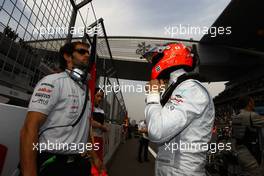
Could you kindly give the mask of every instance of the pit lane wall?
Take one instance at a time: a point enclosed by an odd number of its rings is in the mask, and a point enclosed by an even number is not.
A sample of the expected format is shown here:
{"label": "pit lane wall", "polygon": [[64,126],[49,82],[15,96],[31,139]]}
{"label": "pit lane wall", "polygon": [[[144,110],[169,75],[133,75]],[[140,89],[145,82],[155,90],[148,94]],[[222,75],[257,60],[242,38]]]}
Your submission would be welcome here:
{"label": "pit lane wall", "polygon": [[121,125],[113,124],[107,124],[109,130],[108,132],[104,134],[104,162],[105,164],[109,162],[112,157],[114,153],[118,147],[121,141],[122,130],[121,129]]}
{"label": "pit lane wall", "polygon": [[[14,176],[18,175],[16,168],[19,161],[19,133],[22,126],[24,122],[25,116],[26,118],[27,109],[21,107],[5,104],[0,103],[0,176]],[[107,124],[109,131],[104,134],[104,162],[107,163],[111,158],[118,147],[120,143],[121,137],[121,126],[116,124]]]}

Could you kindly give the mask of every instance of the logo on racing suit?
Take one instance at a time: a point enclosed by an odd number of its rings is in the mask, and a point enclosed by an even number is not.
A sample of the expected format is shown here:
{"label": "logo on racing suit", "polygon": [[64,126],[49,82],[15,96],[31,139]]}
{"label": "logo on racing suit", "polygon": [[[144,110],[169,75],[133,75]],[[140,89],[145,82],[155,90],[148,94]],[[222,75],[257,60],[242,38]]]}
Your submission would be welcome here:
{"label": "logo on racing suit", "polygon": [[171,102],[177,105],[181,104],[182,102],[183,104],[183,99],[181,95],[176,94],[176,95],[171,97],[170,100]]}
{"label": "logo on racing suit", "polygon": [[175,107],[174,105],[168,105],[167,107],[166,105],[167,109],[170,109],[168,110],[172,111],[176,108]]}

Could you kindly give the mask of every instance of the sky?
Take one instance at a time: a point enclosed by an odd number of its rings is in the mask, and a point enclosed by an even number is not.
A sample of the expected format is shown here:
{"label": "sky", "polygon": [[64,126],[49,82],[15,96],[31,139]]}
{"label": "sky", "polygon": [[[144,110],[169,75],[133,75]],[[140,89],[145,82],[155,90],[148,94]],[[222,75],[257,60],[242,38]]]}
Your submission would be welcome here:
{"label": "sky", "polygon": [[[165,28],[171,26],[171,27],[180,25],[189,26],[210,27],[231,0],[156,0],[155,1],[151,0],[96,0],[92,1],[97,18],[103,17],[108,36],[138,36],[161,37],[172,37],[166,32]],[[92,10],[90,6],[81,9],[82,16],[86,19],[87,11],[88,8],[88,19],[94,22]],[[202,36],[202,34],[186,35],[183,34],[179,35],[174,35],[173,38],[191,38],[199,40]]]}
{"label": "sky", "polygon": [[[154,0],[95,0],[93,4],[97,18],[103,17],[108,37],[109,36],[136,36],[159,37],[173,38],[188,39],[192,38],[199,41],[204,34],[177,34],[173,35],[167,32],[166,34],[166,28],[177,26],[187,26],[210,27],[231,0]],[[128,112],[128,116],[138,122],[139,120],[144,119],[145,97],[145,93],[123,92],[125,102]],[[209,91],[212,97],[216,96],[225,89],[224,82],[218,82],[216,83],[204,83],[204,85]],[[126,80],[120,80],[120,85],[125,84],[134,85],[138,84],[145,85],[147,82]],[[81,13],[85,18],[87,13],[87,9],[82,9]],[[88,18],[91,17],[92,10],[89,8]]]}

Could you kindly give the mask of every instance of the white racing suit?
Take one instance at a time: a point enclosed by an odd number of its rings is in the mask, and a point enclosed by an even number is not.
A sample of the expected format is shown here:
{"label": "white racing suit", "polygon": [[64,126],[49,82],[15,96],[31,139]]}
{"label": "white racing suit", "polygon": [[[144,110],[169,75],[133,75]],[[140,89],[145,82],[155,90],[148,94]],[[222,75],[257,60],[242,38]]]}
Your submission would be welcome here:
{"label": "white racing suit", "polygon": [[[207,90],[202,86],[200,82],[192,79],[185,80],[176,87],[167,103],[162,107],[160,103],[160,95],[156,93],[149,93],[146,100],[147,104],[145,111],[145,117],[147,122],[149,139],[153,142],[158,143],[158,152],[156,160],[155,171],[155,176],[173,176],[180,175],[178,176],[186,175],[205,176],[206,149],[205,149],[200,146],[206,146],[211,137],[212,129],[214,121],[214,115],[215,111],[213,102]],[[177,77],[184,73],[184,70],[179,70],[171,73],[170,81],[177,79]]]}

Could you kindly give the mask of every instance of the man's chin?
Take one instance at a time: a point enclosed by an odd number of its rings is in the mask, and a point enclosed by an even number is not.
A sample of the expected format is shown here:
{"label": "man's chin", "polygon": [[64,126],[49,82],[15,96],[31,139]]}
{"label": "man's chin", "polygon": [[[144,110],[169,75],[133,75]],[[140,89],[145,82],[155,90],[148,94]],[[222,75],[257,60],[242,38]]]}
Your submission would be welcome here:
{"label": "man's chin", "polygon": [[88,64],[82,64],[80,65],[75,65],[75,68],[77,68],[84,71],[88,68]]}

